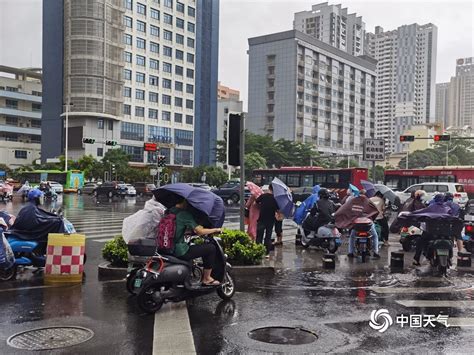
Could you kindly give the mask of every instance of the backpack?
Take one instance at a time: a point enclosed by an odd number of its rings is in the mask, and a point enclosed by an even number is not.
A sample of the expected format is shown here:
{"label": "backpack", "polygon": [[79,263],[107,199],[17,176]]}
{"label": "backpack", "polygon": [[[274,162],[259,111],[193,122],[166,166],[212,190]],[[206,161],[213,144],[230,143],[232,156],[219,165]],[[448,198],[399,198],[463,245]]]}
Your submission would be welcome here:
{"label": "backpack", "polygon": [[176,229],[176,214],[167,211],[160,221],[158,227],[157,244],[158,250],[159,250],[165,253],[172,253],[174,250],[174,240]]}

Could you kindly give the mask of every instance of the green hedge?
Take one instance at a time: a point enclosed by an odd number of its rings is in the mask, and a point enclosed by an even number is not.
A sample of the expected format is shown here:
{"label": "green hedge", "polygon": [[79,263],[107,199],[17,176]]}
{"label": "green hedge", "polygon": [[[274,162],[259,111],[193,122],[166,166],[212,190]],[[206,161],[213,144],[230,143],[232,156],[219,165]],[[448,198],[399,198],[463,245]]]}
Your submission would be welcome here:
{"label": "green hedge", "polygon": [[113,240],[106,242],[104,247],[102,250],[102,255],[104,259],[110,262],[112,266],[121,267],[127,267],[128,263],[128,249],[126,244],[124,240],[121,235],[114,237]]}
{"label": "green hedge", "polygon": [[234,265],[253,265],[260,264],[266,253],[265,247],[261,244],[257,244],[253,241],[250,238],[246,233],[238,230],[232,230],[224,229],[222,234],[220,236],[223,242],[224,251],[228,256],[229,262]]}

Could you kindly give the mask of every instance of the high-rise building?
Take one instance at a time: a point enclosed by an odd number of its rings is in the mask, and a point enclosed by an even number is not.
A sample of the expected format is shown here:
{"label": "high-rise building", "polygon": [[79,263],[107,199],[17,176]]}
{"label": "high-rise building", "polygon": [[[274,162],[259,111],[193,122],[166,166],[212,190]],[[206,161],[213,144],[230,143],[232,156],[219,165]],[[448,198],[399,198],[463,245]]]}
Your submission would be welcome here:
{"label": "high-rise building", "polygon": [[34,161],[40,157],[41,129],[42,91],[42,78],[41,69],[23,69],[4,66],[0,66],[0,163],[8,166],[11,168],[17,168],[23,165],[30,165]]}
{"label": "high-rise building", "polygon": [[304,11],[295,13],[294,17],[293,28],[299,31],[315,37],[317,39],[349,53],[355,56],[363,55],[365,35],[365,24],[362,20],[362,16],[358,16],[354,13],[348,13],[348,8],[342,8],[341,4],[335,5],[329,5],[327,2],[313,5],[311,11]]}
{"label": "high-rise building", "polygon": [[364,138],[374,137],[375,105],[375,61],[367,57],[356,57],[296,30],[292,30],[249,39],[249,98],[246,128],[251,132],[263,135],[269,134],[276,140],[280,138],[312,144],[319,152],[333,154],[357,154],[361,152]]}
{"label": "high-rise building", "polygon": [[399,152],[403,149],[403,145],[399,143],[399,135],[412,126],[428,123],[433,123],[435,119],[435,98],[437,38],[437,27],[431,23],[424,25],[413,24],[400,26],[396,30],[383,32],[383,28],[377,26],[374,33],[367,33],[365,48],[367,54],[377,60],[376,137],[386,139],[388,152]]}
{"label": "high-rise building", "polygon": [[218,82],[218,99],[232,99],[238,101],[240,100],[240,91],[231,88],[223,85],[222,86],[220,82]]}
{"label": "high-rise building", "polygon": [[436,101],[435,118],[436,122],[442,123],[445,128],[449,126],[449,83],[437,83],[436,86]]}
{"label": "high-rise building", "polygon": [[[68,110],[68,138],[69,156],[74,159],[88,153],[100,159],[112,146],[105,142],[115,142],[131,156],[131,162],[138,166],[156,163],[157,154],[166,155],[167,164],[181,166],[214,162],[212,146],[216,142],[217,98],[218,17],[219,2],[210,0],[67,0],[63,1],[45,0],[43,4],[43,59],[45,87],[44,120],[46,129],[42,143],[42,159],[58,156],[64,152],[63,119]],[[159,153],[144,152],[143,142],[156,142],[160,148]],[[83,144],[82,138],[95,138],[95,144]]]}
{"label": "high-rise building", "polygon": [[467,126],[474,128],[474,57],[470,57],[468,58],[461,58],[456,60],[456,76],[452,77],[449,84],[449,95],[448,102],[449,110],[448,114],[449,118],[448,122],[448,126],[460,128]]}

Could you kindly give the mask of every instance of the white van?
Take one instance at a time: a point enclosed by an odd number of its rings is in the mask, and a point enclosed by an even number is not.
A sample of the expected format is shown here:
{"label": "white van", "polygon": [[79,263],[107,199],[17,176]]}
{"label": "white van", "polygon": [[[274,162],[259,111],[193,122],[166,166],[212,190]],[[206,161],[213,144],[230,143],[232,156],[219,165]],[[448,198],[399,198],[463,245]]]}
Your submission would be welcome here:
{"label": "white van", "polygon": [[451,192],[454,197],[454,202],[458,204],[462,207],[464,207],[468,200],[468,196],[464,189],[464,187],[462,184],[454,183],[432,182],[422,183],[413,185],[409,187],[405,190],[401,192],[395,192],[399,196],[402,204],[410,197],[412,192],[419,190],[424,190],[428,195],[423,199],[429,202],[436,193],[444,193]]}

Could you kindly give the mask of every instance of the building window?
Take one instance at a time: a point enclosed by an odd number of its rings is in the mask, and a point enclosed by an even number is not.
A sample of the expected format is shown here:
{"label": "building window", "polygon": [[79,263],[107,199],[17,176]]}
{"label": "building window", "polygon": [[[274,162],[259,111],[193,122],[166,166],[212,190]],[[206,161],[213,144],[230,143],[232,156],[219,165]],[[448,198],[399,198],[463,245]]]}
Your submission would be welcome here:
{"label": "building window", "polygon": [[183,76],[183,67],[175,65],[175,74],[181,76]]}
{"label": "building window", "polygon": [[163,46],[163,55],[171,58],[172,56],[172,49],[171,47]]}
{"label": "building window", "polygon": [[39,120],[31,120],[31,127],[34,128],[41,128],[41,121]]}
{"label": "building window", "polygon": [[165,30],[163,31],[164,35],[164,39],[168,41],[172,41],[173,39],[173,33],[170,31]]}
{"label": "building window", "polygon": [[130,161],[133,162],[138,162],[142,163],[143,161],[143,156],[144,152],[143,150],[143,146],[139,147],[123,145],[121,145],[121,149],[127,154],[130,156]]}
{"label": "building window", "polygon": [[189,150],[175,149],[175,156],[174,163],[177,165],[192,165],[192,151]]}
{"label": "building window", "polygon": [[114,125],[112,120],[109,120],[108,123],[108,130],[113,131],[113,127]]}
{"label": "building window", "polygon": [[6,125],[17,126],[18,126],[18,118],[13,116],[7,116],[6,119]]}
{"label": "building window", "polygon": [[187,53],[187,62],[192,63],[194,63],[194,55],[190,53]]}
{"label": "building window", "polygon": [[18,102],[19,101],[15,100],[6,99],[6,107],[9,108],[14,109],[18,109]]}
{"label": "building window", "polygon": [[159,33],[160,31],[159,27],[158,27],[151,25],[150,26],[150,33],[152,36],[159,37]]}
{"label": "building window", "polygon": [[103,155],[103,148],[97,148],[97,155],[98,157],[102,157]]}
{"label": "building window", "polygon": [[157,103],[158,101],[158,93],[154,92],[149,92],[149,100],[150,102],[154,102]]}
{"label": "building window", "polygon": [[135,116],[138,117],[144,117],[144,107],[136,106],[135,109]]}
{"label": "building window", "polygon": [[145,49],[146,47],[146,43],[145,39],[139,38],[137,38],[137,45],[136,43],[137,48],[141,49]]}
{"label": "building window", "polygon": [[172,9],[173,7],[173,0],[164,0],[163,2],[164,6]]}
{"label": "building window", "polygon": [[150,42],[150,51],[154,53],[159,53],[159,44],[154,42]]}
{"label": "building window", "polygon": [[178,145],[191,146],[193,146],[193,133],[194,132],[185,130],[176,129],[174,130],[175,134],[175,138],[174,143]]}
{"label": "building window", "polygon": [[165,62],[163,62],[163,71],[167,73],[172,73],[172,64]]}
{"label": "building window", "polygon": [[187,28],[189,32],[194,33],[195,31],[195,24],[190,22],[187,23]]}
{"label": "building window", "polygon": [[129,97],[130,99],[131,95],[131,88],[129,87],[124,87],[124,97]]}
{"label": "building window", "polygon": [[176,43],[179,44],[184,45],[184,36],[176,33]]}
{"label": "building window", "polygon": [[182,61],[184,57],[184,52],[180,50],[176,49],[175,52],[175,57],[177,60],[181,60]]}
{"label": "building window", "polygon": [[103,119],[99,119],[97,122],[97,128],[100,129],[104,129],[104,121]]}
{"label": "building window", "polygon": [[139,100],[145,100],[145,92],[144,90],[136,89],[136,99]]}
{"label": "building window", "polygon": [[158,86],[158,84],[159,78],[156,76],[150,75],[149,78],[149,84],[153,86]]}
{"label": "building window", "polygon": [[160,14],[159,10],[157,10],[153,8],[151,8],[150,12],[152,20],[153,19],[160,20]]}
{"label": "building window", "polygon": [[130,63],[132,63],[132,53],[128,52],[124,52],[124,58],[125,62]]}
{"label": "building window", "polygon": [[137,20],[137,30],[140,32],[146,33],[146,23],[141,21]]}
{"label": "building window", "polygon": [[136,64],[140,66],[145,66],[146,59],[145,57],[140,55],[136,55]]}
{"label": "building window", "polygon": [[191,48],[195,48],[194,47],[195,42],[193,38],[189,38],[188,36],[187,41],[187,46]]}
{"label": "building window", "polygon": [[[171,128],[166,127],[162,127],[150,125],[148,127],[148,140],[151,142],[172,143]],[[161,148],[160,151],[161,153]]]}
{"label": "building window", "polygon": [[164,19],[164,23],[171,25],[173,25],[173,16],[169,14],[165,13],[164,13],[163,17]]}
{"label": "building window", "polygon": [[183,99],[178,97],[175,97],[175,107],[183,107]]}
{"label": "building window", "polygon": [[187,99],[186,102],[186,108],[189,109],[193,109],[193,100],[191,100]]}
{"label": "building window", "polygon": [[136,75],[136,82],[141,83],[145,83],[145,74],[143,73],[137,72]]}
{"label": "building window", "polygon": [[156,109],[148,109],[148,117],[151,119],[158,119],[158,110]]}
{"label": "building window", "polygon": [[159,70],[159,61],[155,59],[150,59],[150,68],[152,69]]}
{"label": "building window", "polygon": [[192,69],[187,69],[186,71],[187,75],[186,73],[187,78],[192,78],[190,79],[194,78],[194,70]]}
{"label": "building window", "polygon": [[180,18],[176,18],[176,27],[181,28],[179,29],[184,29],[185,20],[184,22],[184,20]]}
{"label": "building window", "polygon": [[126,45],[130,45],[131,47],[132,43],[132,36],[128,34],[124,34],[124,42]]}
{"label": "building window", "polygon": [[167,95],[162,95],[162,104],[169,105],[171,105],[171,96]]}
{"label": "building window", "polygon": [[175,81],[175,90],[181,92],[183,91],[183,83],[179,81]]}
{"label": "building window", "polygon": [[162,120],[165,121],[171,121],[171,112],[166,111],[162,111]]}
{"label": "building window", "polygon": [[133,4],[132,0],[124,0],[124,4],[125,8],[129,10],[133,10]]}
{"label": "building window", "polygon": [[40,103],[32,103],[32,111],[35,112],[41,112],[42,106],[42,104]]}
{"label": "building window", "polygon": [[125,80],[131,80],[132,75],[132,71],[127,69],[124,69],[124,76]]}
{"label": "building window", "polygon": [[174,116],[174,121],[177,123],[182,123],[182,116],[184,116],[180,113],[175,113]]}
{"label": "building window", "polygon": [[176,9],[177,11],[183,13],[184,15],[185,10],[185,6],[184,4],[177,1],[176,4]]}
{"label": "building window", "polygon": [[123,114],[126,115],[131,115],[131,105],[125,104],[124,103],[123,110]]}
{"label": "building window", "polygon": [[23,150],[15,150],[15,158],[18,159],[27,159],[27,151]]}
{"label": "building window", "polygon": [[162,81],[162,88],[169,89],[173,88],[172,87],[172,81],[169,79],[167,79],[163,78]]}
{"label": "building window", "polygon": [[134,27],[132,25],[132,18],[127,16],[124,16],[124,23],[125,27],[130,28]]}
{"label": "building window", "polygon": [[134,140],[139,141],[143,141],[144,139],[144,125],[142,124],[127,122],[121,122],[121,139]]}
{"label": "building window", "polygon": [[139,14],[146,15],[146,6],[140,3],[137,3],[137,13]]}
{"label": "building window", "polygon": [[186,93],[193,94],[194,92],[194,86],[191,84],[186,84]]}
{"label": "building window", "polygon": [[192,17],[195,17],[195,8],[194,8],[190,6],[188,6],[188,15]]}

